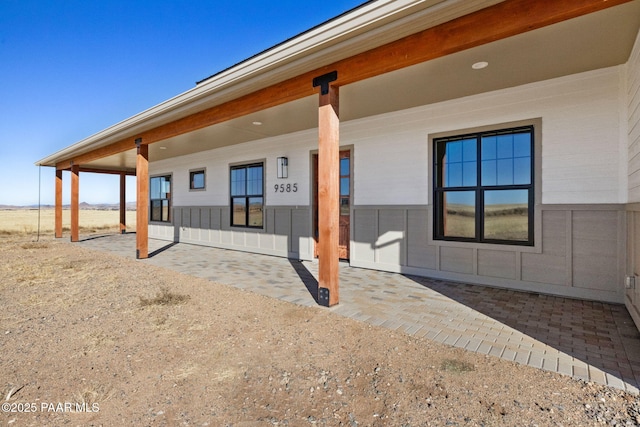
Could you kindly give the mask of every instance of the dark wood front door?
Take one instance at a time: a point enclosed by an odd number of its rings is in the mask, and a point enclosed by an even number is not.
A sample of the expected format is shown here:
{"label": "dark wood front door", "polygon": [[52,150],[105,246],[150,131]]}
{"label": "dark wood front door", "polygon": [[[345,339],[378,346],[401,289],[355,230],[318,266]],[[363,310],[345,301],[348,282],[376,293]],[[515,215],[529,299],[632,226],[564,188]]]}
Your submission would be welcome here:
{"label": "dark wood front door", "polygon": [[[350,150],[340,151],[339,172],[339,204],[339,243],[338,250],[340,259],[349,260],[350,234],[350,209],[352,197],[351,196],[351,167]],[[314,250],[314,256],[318,256],[318,177],[318,155],[313,155],[313,224],[315,245]]]}

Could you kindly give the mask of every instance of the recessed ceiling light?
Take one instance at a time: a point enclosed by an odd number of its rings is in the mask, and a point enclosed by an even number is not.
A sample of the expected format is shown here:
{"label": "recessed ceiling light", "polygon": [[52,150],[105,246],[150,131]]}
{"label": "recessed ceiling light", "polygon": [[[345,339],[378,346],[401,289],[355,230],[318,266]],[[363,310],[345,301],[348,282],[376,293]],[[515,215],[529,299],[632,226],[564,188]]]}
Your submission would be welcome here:
{"label": "recessed ceiling light", "polygon": [[255,121],[251,123],[254,124],[252,125],[259,126],[263,124],[261,121]]}
{"label": "recessed ceiling light", "polygon": [[167,148],[166,146],[160,146],[159,149],[164,150],[168,149]]}
{"label": "recessed ceiling light", "polygon": [[472,67],[475,70],[477,70],[485,68],[488,66],[488,62],[484,61],[480,61],[473,64]]}

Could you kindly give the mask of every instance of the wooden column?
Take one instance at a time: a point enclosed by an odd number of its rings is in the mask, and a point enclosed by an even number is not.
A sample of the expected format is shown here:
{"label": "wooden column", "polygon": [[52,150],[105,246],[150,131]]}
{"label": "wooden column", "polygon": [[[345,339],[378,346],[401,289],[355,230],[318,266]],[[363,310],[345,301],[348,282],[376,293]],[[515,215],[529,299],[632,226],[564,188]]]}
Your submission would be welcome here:
{"label": "wooden column", "polygon": [[71,204],[70,208],[71,218],[71,242],[77,242],[79,239],[79,165],[73,164],[71,167]]}
{"label": "wooden column", "polygon": [[136,173],[137,188],[136,199],[137,210],[136,215],[137,220],[136,225],[136,259],[144,259],[148,258],[148,229],[149,207],[149,185],[148,162],[148,145],[142,144],[142,138],[136,139],[137,150]]}
{"label": "wooden column", "polygon": [[339,97],[338,88],[329,84],[337,78],[337,73],[330,73],[314,79],[314,86],[321,86],[319,113],[318,181],[318,225],[319,235],[318,242],[319,272],[319,303],[326,306],[332,306],[339,303],[339,255],[338,251],[339,239]]}
{"label": "wooden column", "polygon": [[121,234],[126,234],[126,174],[121,172],[120,177],[120,230]]}
{"label": "wooden column", "polygon": [[63,188],[62,175],[63,171],[56,169],[55,188],[55,232],[55,238],[62,238],[62,231],[63,233],[62,224],[62,200]]}

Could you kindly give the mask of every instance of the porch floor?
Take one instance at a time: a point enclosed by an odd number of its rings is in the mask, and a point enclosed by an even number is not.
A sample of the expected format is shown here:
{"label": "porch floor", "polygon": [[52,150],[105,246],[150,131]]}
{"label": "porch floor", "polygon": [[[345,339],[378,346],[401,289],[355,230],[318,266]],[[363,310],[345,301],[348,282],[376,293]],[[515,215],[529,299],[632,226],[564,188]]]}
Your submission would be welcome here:
{"label": "porch floor", "polygon": [[[351,267],[345,263],[340,264],[340,304],[329,309],[336,314],[475,352],[492,355],[508,360],[637,393],[640,386],[640,334],[624,306],[528,293]],[[175,244],[150,238],[149,244],[150,258],[141,262],[160,266],[304,306],[316,306],[318,262],[302,262],[281,258],[180,243]],[[135,257],[135,234],[89,237],[78,244],[88,248],[115,253],[130,258]]]}

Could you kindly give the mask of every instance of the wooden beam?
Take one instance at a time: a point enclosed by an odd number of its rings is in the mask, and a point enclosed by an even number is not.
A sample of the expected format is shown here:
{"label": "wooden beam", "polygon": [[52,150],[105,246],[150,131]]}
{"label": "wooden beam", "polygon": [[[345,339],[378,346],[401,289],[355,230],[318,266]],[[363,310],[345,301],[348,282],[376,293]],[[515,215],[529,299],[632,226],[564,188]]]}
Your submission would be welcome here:
{"label": "wooden beam", "polygon": [[[339,237],[339,89],[335,86],[327,85],[327,94],[320,94],[319,121],[318,172],[318,224],[319,236],[318,240],[319,274],[319,300],[322,305],[332,306],[339,303],[339,255],[338,251]],[[326,294],[328,289],[328,299]]]}
{"label": "wooden beam", "polygon": [[[117,170],[96,168],[86,167],[81,166],[79,170],[81,172],[104,174],[119,175],[124,174],[128,176],[136,176],[135,169],[131,170]],[[71,171],[71,162],[69,161],[67,162],[61,162],[56,164],[56,170],[60,170]]]}
{"label": "wooden beam", "polygon": [[71,166],[71,204],[70,208],[71,218],[71,242],[77,242],[79,239],[79,165],[75,164]]}
{"label": "wooden beam", "polygon": [[127,151],[136,147],[131,143],[131,137],[127,138],[111,144],[74,157],[56,164],[56,168],[66,170],[70,168],[72,163],[75,164],[83,164],[109,156]]}
{"label": "wooden beam", "polygon": [[[573,0],[551,1],[529,0],[508,0],[356,55],[272,85],[236,99],[184,117],[139,134],[145,145],[186,133],[315,94],[310,82],[314,77],[336,70],[340,77],[333,85],[341,86],[441,57],[587,14],[632,1],[628,0]],[[72,162],[82,164],[132,149],[131,136],[112,144],[72,158],[59,163],[57,168],[68,169]]]}
{"label": "wooden beam", "polygon": [[94,168],[80,167],[80,172],[85,172],[103,174],[118,175],[135,176],[135,170],[109,170]]}
{"label": "wooden beam", "polygon": [[124,173],[120,173],[120,204],[119,208],[120,212],[120,230],[121,234],[125,234],[126,232],[126,176],[128,176]]}
{"label": "wooden beam", "polygon": [[148,230],[149,208],[149,181],[148,164],[149,160],[148,151],[148,145],[142,144],[142,140],[136,140],[137,148],[136,175],[137,186],[136,201],[137,209],[136,216],[137,220],[136,225],[136,259],[144,259],[148,258]]}
{"label": "wooden beam", "polygon": [[63,227],[62,224],[62,205],[63,191],[62,170],[56,170],[55,187],[55,229],[54,233],[56,238],[62,238]]}

